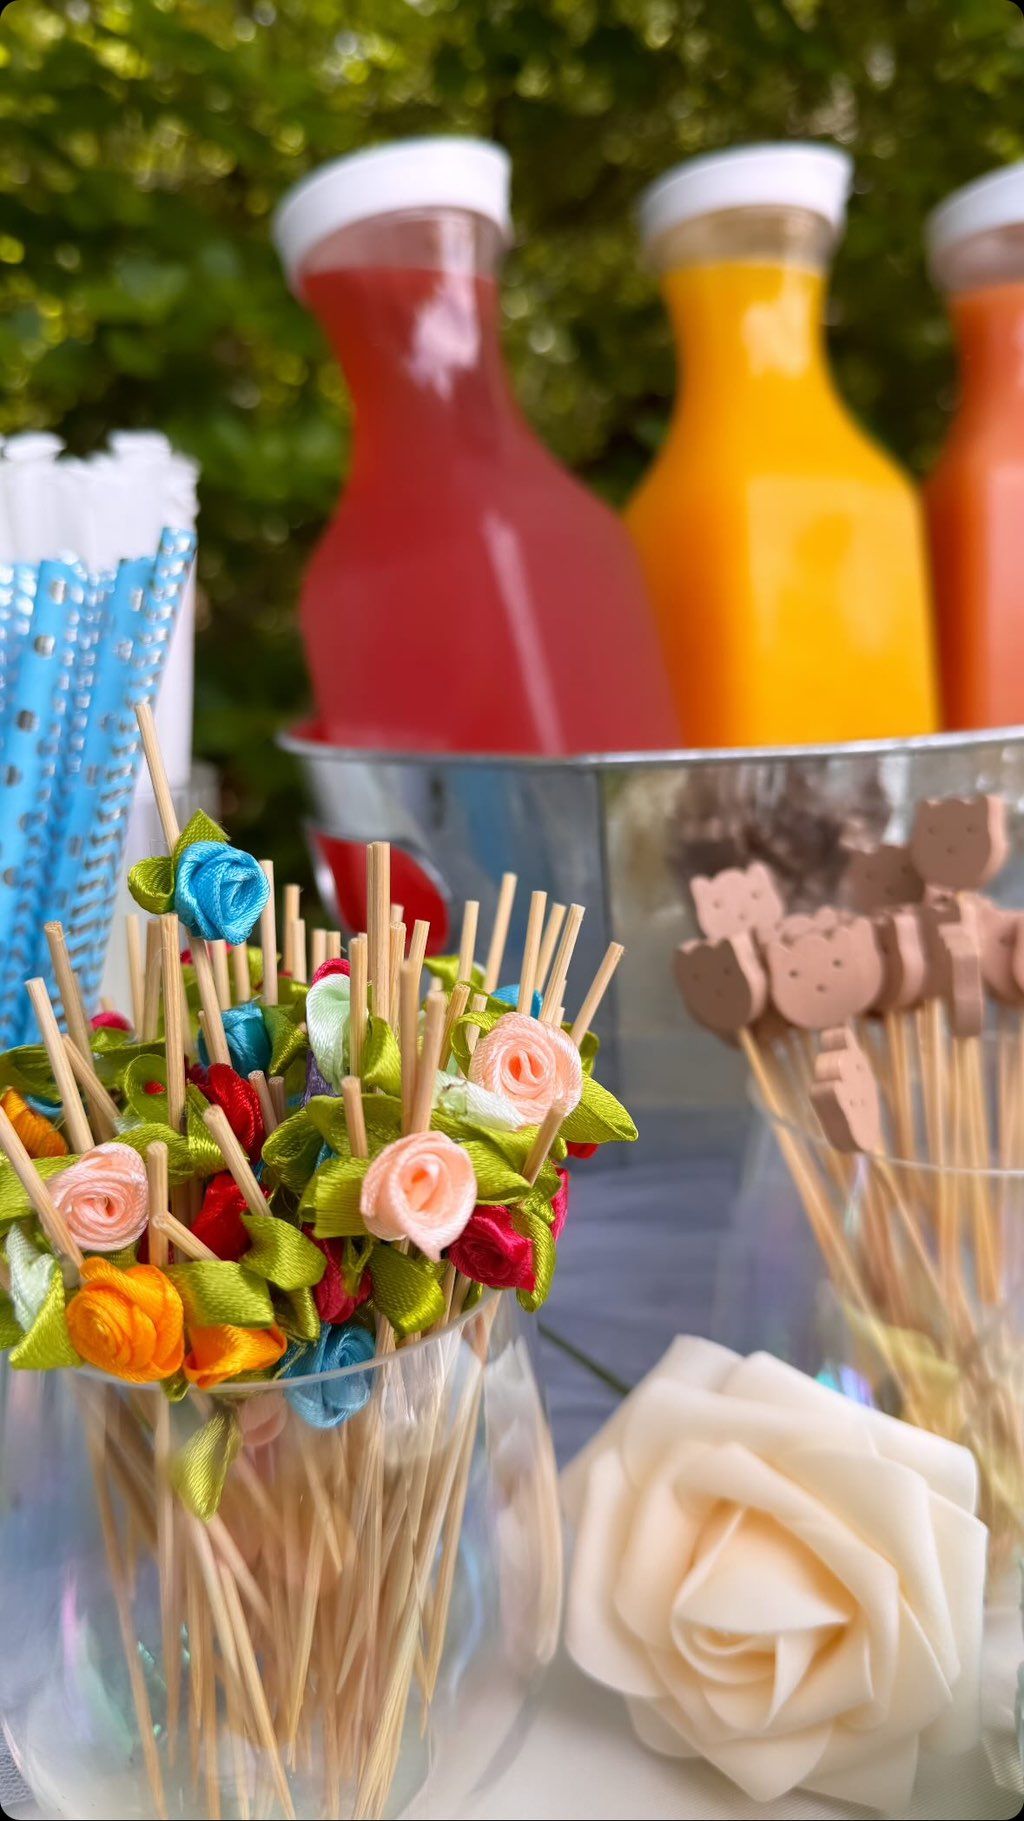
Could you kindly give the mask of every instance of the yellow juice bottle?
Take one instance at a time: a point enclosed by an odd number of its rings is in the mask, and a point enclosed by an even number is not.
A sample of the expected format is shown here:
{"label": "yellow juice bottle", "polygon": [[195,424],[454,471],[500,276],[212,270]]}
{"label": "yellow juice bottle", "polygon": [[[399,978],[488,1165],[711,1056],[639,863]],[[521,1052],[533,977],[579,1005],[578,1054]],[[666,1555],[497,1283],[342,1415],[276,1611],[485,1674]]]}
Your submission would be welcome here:
{"label": "yellow juice bottle", "polygon": [[645,197],[640,220],[664,290],[678,349],[682,381],[665,444],[626,512],[645,570],[687,742],[707,746],[824,742],[922,733],[935,729],[937,709],[924,538],[919,504],[912,483],[855,423],[834,389],[824,345],[826,265],[843,218],[851,166],[844,154],[820,145],[753,147],[692,161],[654,186]]}

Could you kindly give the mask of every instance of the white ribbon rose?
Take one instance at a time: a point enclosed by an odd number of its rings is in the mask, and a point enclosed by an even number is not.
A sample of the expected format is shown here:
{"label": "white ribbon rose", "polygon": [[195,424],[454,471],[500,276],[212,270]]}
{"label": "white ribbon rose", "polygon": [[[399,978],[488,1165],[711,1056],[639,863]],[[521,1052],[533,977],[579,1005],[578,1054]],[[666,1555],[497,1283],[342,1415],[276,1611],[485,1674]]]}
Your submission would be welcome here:
{"label": "white ribbon rose", "polygon": [[578,1529],[566,1620],[569,1653],[586,1673],[624,1693],[640,1740],[674,1756],[707,1758],[756,1801],[769,1802],[800,1785],[834,1798],[903,1813],[914,1782],[919,1746],[951,1754],[968,1748],[978,1735],[980,1659],[987,1531],[976,1517],[977,1467],[966,1449],[856,1404],[765,1354],[744,1359],[710,1342],[680,1338],[564,1477],[569,1514]]}

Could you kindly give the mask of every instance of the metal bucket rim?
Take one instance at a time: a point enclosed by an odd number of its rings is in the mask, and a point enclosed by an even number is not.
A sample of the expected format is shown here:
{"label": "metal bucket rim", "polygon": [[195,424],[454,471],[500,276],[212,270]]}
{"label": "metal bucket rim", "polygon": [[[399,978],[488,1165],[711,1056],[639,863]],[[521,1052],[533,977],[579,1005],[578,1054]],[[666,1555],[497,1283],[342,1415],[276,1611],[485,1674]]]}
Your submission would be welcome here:
{"label": "metal bucket rim", "polygon": [[1024,737],[1024,723],[1005,727],[827,744],[706,748],[582,754],[569,757],[498,752],[484,753],[417,752],[338,746],[310,736],[302,726],[280,731],[276,741],[282,749],[302,759],[376,766],[510,767],[569,772],[620,771],[643,768],[664,769],[802,761],[816,761],[852,757],[969,749],[1020,742]]}

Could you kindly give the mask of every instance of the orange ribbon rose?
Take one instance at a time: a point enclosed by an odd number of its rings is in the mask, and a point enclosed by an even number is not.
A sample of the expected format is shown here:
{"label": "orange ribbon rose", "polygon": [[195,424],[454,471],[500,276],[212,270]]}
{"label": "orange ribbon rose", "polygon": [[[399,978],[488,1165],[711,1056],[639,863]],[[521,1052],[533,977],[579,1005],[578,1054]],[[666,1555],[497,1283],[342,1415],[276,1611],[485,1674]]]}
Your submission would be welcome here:
{"label": "orange ribbon rose", "polygon": [[167,1277],[156,1267],[140,1264],[121,1270],[100,1257],[86,1257],[81,1268],[82,1287],[67,1305],[67,1325],[72,1344],[82,1359],[116,1377],[135,1383],[155,1382],[170,1377],[181,1367],[184,1350],[184,1310],[179,1294]]}
{"label": "orange ribbon rose", "polygon": [[189,1328],[191,1350],[184,1362],[185,1376],[200,1389],[210,1389],[231,1378],[263,1369],[276,1363],[286,1350],[287,1338],[276,1325],[263,1329],[249,1329],[227,1324]]}

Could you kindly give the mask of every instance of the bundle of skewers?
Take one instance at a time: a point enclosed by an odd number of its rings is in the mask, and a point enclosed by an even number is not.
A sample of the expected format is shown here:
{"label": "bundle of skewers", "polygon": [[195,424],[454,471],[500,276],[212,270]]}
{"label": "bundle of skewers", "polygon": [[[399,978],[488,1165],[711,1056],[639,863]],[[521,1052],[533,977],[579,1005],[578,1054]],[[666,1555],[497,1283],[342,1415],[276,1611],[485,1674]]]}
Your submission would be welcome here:
{"label": "bundle of skewers", "polygon": [[831,1306],[841,1315],[842,1357],[857,1369],[865,1395],[906,1419],[966,1444],[977,1454],[995,1571],[1020,1547],[1024,1516],[1024,912],[997,905],[982,892],[1007,859],[1006,807],[996,796],[923,801],[916,810],[908,843],[858,848],[849,853],[840,905],[789,914],[770,869],[758,864],[690,881],[702,938],[682,944],[676,955],[676,976],[687,1009],[700,1024],[742,1048],[832,1283]]}
{"label": "bundle of skewers", "polygon": [[[413,1708],[428,1739],[456,1582],[463,1519],[497,1339],[507,1346],[509,1296],[531,1312],[547,1297],[568,1205],[567,1154],[637,1135],[626,1111],[595,1079],[593,1020],[623,951],[613,943],[572,1017],[565,1016],[568,973],[584,912],[532,893],[523,954],[510,987],[505,951],[517,880],[504,876],[484,962],[478,965],[478,905],[465,906],[458,955],[428,961],[429,930],[390,902],[388,847],[368,848],[367,929],[343,947],[337,931],[306,931],[297,891],[287,886],[281,944],[272,866],[237,850],[205,815],[179,829],[148,708],[137,719],[168,850],[132,869],[129,888],[150,920],[129,919],[132,1015],[88,1014],[60,925],[46,927],[63,1018],[39,978],[27,985],[41,1040],[0,1056],[0,1343],[7,1353],[9,1398],[21,1372],[68,1372],[85,1437],[135,1729],[129,1750],[144,1769],[147,1813],[380,1815],[387,1812]],[[550,1651],[557,1630],[559,1535],[549,1437],[537,1410],[535,1520],[547,1524],[536,1631]],[[157,1574],[159,1635],[140,1636],[136,1590]]]}

